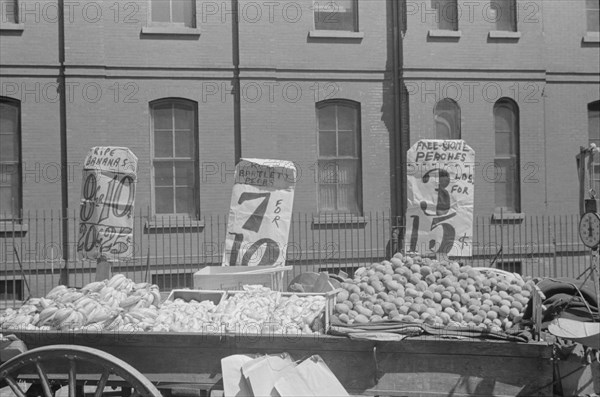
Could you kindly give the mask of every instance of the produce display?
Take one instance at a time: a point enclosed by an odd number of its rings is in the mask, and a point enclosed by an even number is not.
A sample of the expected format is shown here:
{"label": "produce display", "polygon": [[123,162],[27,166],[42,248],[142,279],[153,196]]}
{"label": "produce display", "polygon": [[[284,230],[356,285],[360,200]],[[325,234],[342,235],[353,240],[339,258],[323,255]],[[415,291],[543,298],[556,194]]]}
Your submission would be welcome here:
{"label": "produce display", "polygon": [[440,326],[482,327],[496,331],[506,331],[522,320],[523,314],[535,285],[532,281],[527,282],[517,275],[510,273],[508,277],[493,269],[480,269],[469,266],[461,266],[456,262],[439,261],[417,256],[404,256],[399,253],[390,259],[357,269],[353,279],[347,279],[342,285],[342,290],[338,293],[332,322],[340,324],[361,324],[386,320],[391,320]]}
{"label": "produce display", "polygon": [[162,302],[158,286],[145,283],[135,283],[120,273],[108,280],[90,283],[78,290],[64,286],[56,286],[44,297],[30,299],[18,309],[9,308],[0,314],[0,329],[41,330],[64,330],[190,332],[217,333],[226,332],[259,334],[263,332],[283,334],[311,333],[322,330],[315,320],[324,312],[327,302],[325,296],[315,295],[282,294],[261,286],[245,286],[243,291],[228,293],[225,299],[221,302],[174,299]]}
{"label": "produce display", "polygon": [[30,299],[17,310],[8,308],[0,316],[0,329],[49,330],[74,330],[81,329],[110,330],[127,330],[150,329],[153,325],[158,312],[157,308],[161,302],[160,292],[158,286],[147,283],[135,283],[122,274],[117,274],[109,280],[89,283],[79,290],[61,285],[54,288],[43,297]]}

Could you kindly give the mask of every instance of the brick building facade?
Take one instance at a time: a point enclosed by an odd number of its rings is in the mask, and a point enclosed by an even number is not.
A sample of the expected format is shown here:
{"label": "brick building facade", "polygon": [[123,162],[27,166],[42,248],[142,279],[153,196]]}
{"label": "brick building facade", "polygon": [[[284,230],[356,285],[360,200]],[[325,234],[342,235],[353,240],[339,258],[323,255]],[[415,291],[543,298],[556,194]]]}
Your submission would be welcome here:
{"label": "brick building facade", "polygon": [[[403,153],[420,138],[461,137],[475,149],[477,160],[475,214],[487,216],[502,209],[517,214],[577,213],[577,178],[574,155],[597,134],[599,88],[598,1],[503,1],[489,2],[445,1],[339,0],[335,3],[285,0],[278,2],[179,0],[133,0],[129,2],[1,0],[0,51],[0,98],[3,106],[1,206],[5,225],[21,211],[76,210],[79,206],[83,158],[92,145],[128,146],[139,158],[136,207],[155,215],[176,214],[193,221],[208,215],[228,213],[235,161],[240,157],[293,160],[300,170],[293,211],[302,214],[350,213],[358,218],[371,212],[391,209],[393,215],[403,214]],[[331,164],[335,167],[333,183],[325,177]],[[64,19],[59,18],[59,5],[64,6]]]}

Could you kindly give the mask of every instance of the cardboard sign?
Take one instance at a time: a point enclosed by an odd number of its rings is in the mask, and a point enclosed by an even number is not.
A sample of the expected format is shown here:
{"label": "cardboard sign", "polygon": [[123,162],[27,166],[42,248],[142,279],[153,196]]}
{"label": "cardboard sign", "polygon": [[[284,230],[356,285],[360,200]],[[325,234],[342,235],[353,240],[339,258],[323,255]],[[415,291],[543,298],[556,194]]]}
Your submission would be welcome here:
{"label": "cardboard sign", "polygon": [[83,171],[79,234],[77,249],[85,259],[97,259],[102,258],[110,262],[131,257],[133,250],[133,208],[134,204],[137,167],[137,158],[128,148],[116,147],[94,147],[88,153],[85,159]]}
{"label": "cardboard sign", "polygon": [[229,214],[223,262],[223,266],[256,266],[283,265],[285,261],[293,203],[296,174],[296,167],[289,161],[257,159],[242,159],[236,167],[234,184]]}
{"label": "cardboard sign", "polygon": [[405,251],[426,254],[438,254],[450,256],[472,256],[472,251],[474,188],[474,170],[475,152],[462,140],[420,140],[407,152],[407,203],[405,245]]}

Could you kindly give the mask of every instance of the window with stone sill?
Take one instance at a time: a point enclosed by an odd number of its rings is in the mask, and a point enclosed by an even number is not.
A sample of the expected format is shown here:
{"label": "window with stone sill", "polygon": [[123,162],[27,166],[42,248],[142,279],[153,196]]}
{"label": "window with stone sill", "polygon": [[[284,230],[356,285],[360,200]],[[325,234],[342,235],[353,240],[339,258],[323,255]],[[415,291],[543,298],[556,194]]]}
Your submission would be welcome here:
{"label": "window with stone sill", "polygon": [[181,99],[162,99],[151,103],[152,159],[153,209],[156,217],[170,219],[183,217],[187,219],[198,220],[200,214],[198,164],[198,147],[197,104],[192,101]]}
{"label": "window with stone sill", "polygon": [[356,102],[344,100],[329,100],[317,103],[318,145],[318,206],[320,215],[329,214],[350,214],[358,216],[362,215],[362,182],[360,132],[360,105]]}

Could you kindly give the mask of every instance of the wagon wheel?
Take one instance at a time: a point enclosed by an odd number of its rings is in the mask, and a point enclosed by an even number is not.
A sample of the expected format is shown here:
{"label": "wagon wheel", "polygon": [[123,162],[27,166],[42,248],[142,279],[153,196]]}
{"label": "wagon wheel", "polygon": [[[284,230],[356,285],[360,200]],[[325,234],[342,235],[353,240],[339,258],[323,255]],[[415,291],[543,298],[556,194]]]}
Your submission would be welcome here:
{"label": "wagon wheel", "polygon": [[[162,397],[161,393],[156,388],[143,374],[122,360],[112,355],[97,349],[83,346],[71,345],[50,345],[31,350],[11,359],[0,366],[0,379],[4,379],[17,397],[26,397],[27,395],[18,384],[16,378],[27,368],[34,368],[43,393],[44,397],[53,397],[54,391],[51,382],[51,377],[56,374],[56,369],[60,368],[62,376],[67,375],[69,397],[75,397],[77,393],[77,369],[79,365],[91,366],[96,374],[100,375],[97,382],[93,397],[101,397],[111,375],[117,378],[121,384],[125,384],[134,390],[133,396],[154,397]],[[52,368],[52,374],[47,370]]]}

